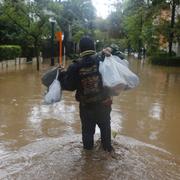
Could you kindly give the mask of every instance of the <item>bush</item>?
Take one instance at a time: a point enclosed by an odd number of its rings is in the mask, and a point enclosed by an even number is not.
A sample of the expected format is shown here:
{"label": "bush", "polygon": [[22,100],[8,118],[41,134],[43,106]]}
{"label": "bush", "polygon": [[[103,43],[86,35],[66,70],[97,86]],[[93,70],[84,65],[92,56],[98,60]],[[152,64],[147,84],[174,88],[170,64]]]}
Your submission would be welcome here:
{"label": "bush", "polygon": [[168,56],[163,55],[161,56],[153,56],[149,58],[152,64],[158,65],[173,66],[180,66],[180,57],[174,56]]}
{"label": "bush", "polygon": [[[150,51],[148,52],[147,53],[148,56],[160,57],[164,56],[162,57],[169,57],[169,53],[167,51],[163,50],[156,50],[154,49],[151,53]],[[172,55],[172,56],[176,56],[176,54],[173,50]]]}
{"label": "bush", "polygon": [[20,56],[22,51],[20,46],[16,45],[0,45],[0,61],[5,60],[15,59],[15,58]]}

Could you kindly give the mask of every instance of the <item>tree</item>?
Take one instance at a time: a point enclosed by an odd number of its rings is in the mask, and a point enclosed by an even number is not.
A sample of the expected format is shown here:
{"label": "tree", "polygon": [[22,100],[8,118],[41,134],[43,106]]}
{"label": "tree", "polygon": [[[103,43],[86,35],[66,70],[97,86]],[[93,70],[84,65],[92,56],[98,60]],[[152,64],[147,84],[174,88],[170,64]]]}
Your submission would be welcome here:
{"label": "tree", "polygon": [[[162,37],[168,41],[169,45],[169,54],[171,54],[172,48],[172,43],[180,39],[178,37],[179,31],[178,25],[179,21],[175,14],[177,5],[179,4],[179,0],[138,0],[130,1],[132,0],[127,0],[122,3],[119,0],[115,5],[115,11],[112,12],[108,18],[108,24],[109,38],[122,39],[126,38],[127,45],[128,49],[133,48],[136,52],[137,50],[140,58],[141,48],[146,47],[149,53],[154,53],[159,50],[160,46],[160,42],[162,41]],[[171,9],[171,13],[168,17],[162,18],[163,12],[170,11]],[[171,20],[167,20],[171,17]]]}
{"label": "tree", "polygon": [[27,46],[31,46],[34,48],[37,61],[37,70],[39,70],[39,55],[41,44],[43,38],[48,37],[49,32],[48,28],[49,24],[48,20],[49,16],[45,14],[42,8],[45,4],[43,3],[47,3],[51,1],[48,0],[44,1],[38,1],[36,0],[27,2],[23,0],[18,0],[14,1],[10,0],[5,0],[7,1],[3,1],[3,10],[4,18],[8,19],[8,22],[15,25],[18,29],[19,32],[23,38],[23,43],[25,40]]}
{"label": "tree", "polygon": [[147,7],[144,1],[145,0],[137,0],[133,1],[126,1],[126,3],[124,5],[124,9],[123,14],[124,16],[123,21],[123,25],[125,32],[127,38],[129,42],[128,44],[135,50],[138,51],[138,56],[140,59],[141,49],[143,46],[144,48],[143,36],[143,32],[144,24],[146,20],[146,11]]}
{"label": "tree", "polygon": [[179,5],[180,3],[180,1],[178,0],[172,0],[170,1],[171,9],[171,21],[170,25],[169,40],[169,55],[172,56],[172,46],[174,38],[174,34],[175,35],[174,33],[175,29],[174,31],[175,25],[175,17],[176,11],[175,13],[177,5]]}
{"label": "tree", "polygon": [[96,28],[94,33],[95,35],[95,39],[102,42],[103,43],[107,38],[108,40],[108,33],[109,27],[109,23],[107,19],[104,19],[97,17],[95,21],[95,26]]}
{"label": "tree", "polygon": [[94,25],[95,13],[95,9],[92,4],[91,0],[68,0],[62,2],[63,8],[63,10],[61,16],[61,20],[59,21],[60,25],[62,28],[63,32],[65,32],[65,38],[64,40],[67,47],[67,53],[72,53],[72,41],[74,41],[74,49],[76,49],[76,45],[82,35],[87,34],[95,35],[94,34]]}
{"label": "tree", "polygon": [[[170,56],[172,56],[172,45],[174,41],[174,40],[178,40],[178,30],[176,25],[179,21],[177,16],[177,21],[175,21],[176,17],[176,11],[177,7],[180,3],[180,1],[178,0],[162,0],[158,1],[156,0],[152,0],[152,2],[153,8],[159,9],[158,10],[159,14],[165,10],[169,12],[169,17],[167,17],[163,18],[159,17],[160,21],[159,25],[158,23],[159,29],[159,34],[164,36],[167,39],[168,43],[168,51]],[[156,8],[157,7],[159,8]]]}
{"label": "tree", "polygon": [[0,33],[2,41],[0,42],[10,42],[16,43],[25,47],[33,47],[36,55],[37,61],[37,69],[39,69],[39,52],[42,45],[43,40],[50,38],[50,34],[51,28],[49,21],[50,17],[56,20],[57,24],[55,25],[56,30],[60,30],[64,32],[64,42],[70,41],[71,45],[73,39],[76,43],[79,39],[82,34],[89,34],[94,35],[94,29],[95,9],[92,4],[91,0],[69,0],[65,1],[43,0],[15,0],[17,1],[9,0],[1,0],[0,14],[3,14],[0,18],[0,24],[2,25],[0,28]]}

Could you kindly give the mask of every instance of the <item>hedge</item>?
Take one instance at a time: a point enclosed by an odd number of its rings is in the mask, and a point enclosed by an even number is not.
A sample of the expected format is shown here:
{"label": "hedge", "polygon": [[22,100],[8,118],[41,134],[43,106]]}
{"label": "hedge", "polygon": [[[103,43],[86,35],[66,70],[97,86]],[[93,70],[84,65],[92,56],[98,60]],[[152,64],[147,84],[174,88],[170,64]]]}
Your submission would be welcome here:
{"label": "hedge", "polygon": [[0,45],[0,61],[5,60],[9,60],[17,58],[15,57],[20,57],[22,50],[20,46],[16,45]]}
{"label": "hedge", "polygon": [[153,56],[149,58],[152,64],[158,65],[171,66],[180,66],[180,56]]}

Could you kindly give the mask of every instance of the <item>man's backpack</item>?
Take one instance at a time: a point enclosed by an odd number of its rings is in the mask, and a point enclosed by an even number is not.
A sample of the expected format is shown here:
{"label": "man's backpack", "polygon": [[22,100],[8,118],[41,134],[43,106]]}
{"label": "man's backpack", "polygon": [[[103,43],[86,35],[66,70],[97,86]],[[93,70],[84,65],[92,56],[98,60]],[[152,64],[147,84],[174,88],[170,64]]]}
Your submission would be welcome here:
{"label": "man's backpack", "polygon": [[96,54],[92,56],[83,58],[79,63],[79,70],[78,72],[80,84],[79,90],[80,90],[79,94],[80,102],[84,103],[85,104],[96,103],[101,101],[104,99],[103,94],[103,90],[102,79],[101,75],[99,71],[99,62]]}

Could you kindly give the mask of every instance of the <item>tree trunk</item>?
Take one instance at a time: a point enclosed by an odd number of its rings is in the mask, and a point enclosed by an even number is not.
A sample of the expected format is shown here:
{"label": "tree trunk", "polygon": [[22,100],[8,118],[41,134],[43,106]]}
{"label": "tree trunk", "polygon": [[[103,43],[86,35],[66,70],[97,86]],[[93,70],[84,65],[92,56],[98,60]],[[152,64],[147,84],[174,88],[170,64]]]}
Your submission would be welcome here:
{"label": "tree trunk", "polygon": [[36,39],[35,41],[35,53],[37,65],[37,70],[38,72],[40,68],[39,67],[39,49],[38,44]]}
{"label": "tree trunk", "polygon": [[128,41],[128,57],[130,55],[131,51],[131,45],[129,39]]}
{"label": "tree trunk", "polygon": [[[141,59],[141,53],[142,43],[142,39],[143,38],[139,37],[138,46],[138,59]],[[142,14],[141,12],[140,23],[140,34],[142,34],[142,29],[143,23]]]}
{"label": "tree trunk", "polygon": [[138,59],[141,59],[141,39],[139,39],[138,46]]}
{"label": "tree trunk", "polygon": [[172,47],[174,35],[174,29],[175,19],[175,15],[176,5],[175,0],[173,0],[172,3],[171,20],[170,32],[169,39],[169,55],[172,56]]}
{"label": "tree trunk", "polygon": [[51,66],[54,66],[54,27],[55,23],[53,22],[51,22]]}

